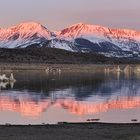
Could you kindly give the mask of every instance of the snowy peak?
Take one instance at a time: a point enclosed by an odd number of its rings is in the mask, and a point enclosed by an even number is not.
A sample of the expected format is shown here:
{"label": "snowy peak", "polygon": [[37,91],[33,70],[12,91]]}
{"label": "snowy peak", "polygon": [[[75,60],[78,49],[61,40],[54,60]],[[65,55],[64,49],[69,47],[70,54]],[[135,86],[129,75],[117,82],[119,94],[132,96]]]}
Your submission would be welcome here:
{"label": "snowy peak", "polygon": [[109,33],[109,29],[108,28],[96,25],[91,25],[82,23],[78,23],[78,24],[73,25],[65,29],[60,32],[59,32],[58,36],[68,38],[77,38],[85,36],[87,37],[88,36],[93,36],[100,37],[105,33]]}
{"label": "snowy peak", "polygon": [[30,38],[34,35],[36,34],[39,37],[49,38],[48,39],[52,36],[52,33],[46,28],[40,24],[39,23],[31,22],[25,22],[27,23],[22,23],[16,26],[10,27],[12,28],[5,29],[1,29],[0,32],[0,40],[6,40],[12,37],[12,36],[16,36],[16,38],[22,38],[20,39]]}
{"label": "snowy peak", "polygon": [[39,23],[33,22],[24,22],[26,23],[22,23],[17,26],[14,26],[22,30],[33,30],[39,28],[43,28],[41,27],[46,28],[44,27]]}
{"label": "snowy peak", "polygon": [[50,31],[45,27],[39,23],[32,22],[28,22],[26,23],[22,23],[15,27],[16,30],[20,32],[28,33],[29,32],[36,33],[41,36],[46,38],[50,38],[51,37],[53,33]]}
{"label": "snowy peak", "polygon": [[47,41],[52,39],[55,36],[53,32],[50,31],[46,28],[40,24],[39,23],[31,22],[25,22],[27,23],[22,23],[16,26],[11,27],[7,29],[1,29],[0,32],[0,47],[7,48],[14,48],[18,47],[21,48],[26,47],[33,44],[40,44]]}
{"label": "snowy peak", "polygon": [[26,23],[22,23],[16,26],[11,27],[11,29],[16,29],[22,31],[23,30],[27,31],[31,31],[35,29],[41,28],[43,26],[39,23],[33,22],[24,22]]}
{"label": "snowy peak", "polygon": [[58,36],[61,37],[70,38],[68,39],[73,38],[86,37],[87,39],[87,35],[89,38],[90,36],[98,38],[98,37],[102,39],[103,38],[110,37],[119,38],[123,38],[134,39],[140,41],[140,33],[139,31],[124,29],[116,29],[108,28],[103,26],[97,25],[91,25],[82,23],[78,23],[78,24],[73,25],[59,32]]}
{"label": "snowy peak", "polygon": [[[132,55],[135,53],[139,54],[140,52],[140,33],[139,31],[124,29],[116,29],[108,28],[103,26],[97,25],[91,25],[82,23],[78,23],[78,24],[73,25],[65,29],[64,29],[58,33],[58,38],[66,40],[72,42],[80,51],[85,52],[89,52],[93,51],[95,52],[99,52],[108,56],[124,56],[125,53],[126,55],[127,56],[131,56],[132,53]],[[128,53],[129,51],[129,55]]]}
{"label": "snowy peak", "polygon": [[138,41],[140,41],[140,32],[138,31],[123,29],[113,29],[98,25],[91,25],[83,23],[81,23],[75,24],[56,33],[50,31],[39,23],[33,22],[25,22],[7,29],[1,29],[0,27],[0,41],[2,41],[7,40],[12,38],[16,39],[20,38],[21,39],[30,38],[34,36],[41,37],[45,38],[50,40],[51,39],[55,37],[68,40],[68,39],[71,40],[77,38],[82,38],[91,39],[91,40],[95,38],[101,40],[113,38],[118,39],[130,39]]}

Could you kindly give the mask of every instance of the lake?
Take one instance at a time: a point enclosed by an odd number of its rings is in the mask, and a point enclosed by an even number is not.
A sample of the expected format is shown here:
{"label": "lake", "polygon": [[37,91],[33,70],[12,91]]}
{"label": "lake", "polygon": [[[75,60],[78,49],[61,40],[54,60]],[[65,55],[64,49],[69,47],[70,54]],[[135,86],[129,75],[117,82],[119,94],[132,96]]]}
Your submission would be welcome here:
{"label": "lake", "polygon": [[[54,72],[49,72],[42,70],[16,70],[12,71],[17,81],[15,82],[0,82],[0,124],[4,124],[8,123],[13,124],[54,124],[60,122],[84,122],[91,121],[123,123],[140,122],[140,71],[112,71],[105,69],[101,72],[97,71],[88,73],[88,72]],[[5,71],[1,71],[1,74],[6,73],[7,77],[12,72],[7,70]]]}

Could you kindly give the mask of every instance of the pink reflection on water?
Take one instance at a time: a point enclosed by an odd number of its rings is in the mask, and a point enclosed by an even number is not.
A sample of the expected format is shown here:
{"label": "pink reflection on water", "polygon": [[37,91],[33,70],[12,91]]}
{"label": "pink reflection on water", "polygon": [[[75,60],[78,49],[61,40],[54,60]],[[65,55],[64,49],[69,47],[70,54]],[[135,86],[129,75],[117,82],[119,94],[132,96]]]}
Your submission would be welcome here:
{"label": "pink reflection on water", "polygon": [[69,111],[71,113],[77,115],[81,115],[94,114],[108,111],[112,109],[131,109],[140,107],[140,97],[119,97],[115,99],[111,99],[107,101],[97,102],[99,103],[94,102],[90,102],[86,101],[85,102],[81,101],[76,101],[73,99],[58,99],[54,102],[51,102],[51,99],[43,99],[39,101],[34,101],[26,99],[19,99],[17,100],[9,98],[11,97],[5,96],[1,96],[0,99],[0,111],[8,111],[17,112],[21,114],[23,116],[30,117],[34,118],[33,117],[37,118],[44,112],[52,106],[58,108],[62,108]]}

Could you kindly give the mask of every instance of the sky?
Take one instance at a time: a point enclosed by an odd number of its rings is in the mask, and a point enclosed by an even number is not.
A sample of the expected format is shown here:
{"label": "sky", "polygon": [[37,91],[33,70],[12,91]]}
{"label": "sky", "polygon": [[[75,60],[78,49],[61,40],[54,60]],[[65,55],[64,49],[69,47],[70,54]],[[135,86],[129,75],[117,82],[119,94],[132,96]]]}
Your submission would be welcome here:
{"label": "sky", "polygon": [[31,21],[38,22],[42,24],[51,30],[60,30],[64,28],[73,24],[81,22],[90,24],[94,24],[101,25],[113,28],[128,28],[133,29],[140,30],[140,0],[0,0],[0,28],[5,28],[18,24],[22,22],[27,22]]}

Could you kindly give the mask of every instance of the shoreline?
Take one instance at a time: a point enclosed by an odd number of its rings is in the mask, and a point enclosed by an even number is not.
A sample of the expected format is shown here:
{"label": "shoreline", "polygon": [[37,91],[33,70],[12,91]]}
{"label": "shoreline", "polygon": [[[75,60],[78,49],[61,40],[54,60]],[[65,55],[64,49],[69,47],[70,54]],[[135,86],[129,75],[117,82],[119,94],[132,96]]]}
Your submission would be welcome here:
{"label": "shoreline", "polygon": [[91,123],[68,123],[62,124],[48,125],[0,125],[0,139],[6,140],[10,139],[11,140],[18,139],[35,140],[33,139],[40,140],[46,140],[44,139],[51,140],[56,140],[54,139],[61,140],[92,140],[93,138],[96,140],[134,140],[132,139],[139,140],[140,138],[140,123],[125,124],[103,123],[98,123],[95,122]]}
{"label": "shoreline", "polygon": [[94,125],[97,126],[140,126],[140,122],[124,123],[114,123],[110,122],[112,123],[106,122],[98,122],[95,121],[91,122],[59,122],[55,124],[44,123],[40,124],[9,124],[11,123],[0,124],[0,127],[22,127],[20,126],[27,127],[29,126],[34,127],[42,127],[46,126],[51,127],[55,127],[66,126],[64,127],[69,126],[76,126],[74,127],[83,126],[83,127],[88,126]]}
{"label": "shoreline", "polygon": [[130,66],[134,67],[135,66],[140,66],[140,64],[53,64],[37,63],[0,63],[0,70],[44,70],[48,68],[55,69],[60,69],[66,71],[74,70],[83,71],[89,71],[98,70],[106,67],[110,67],[110,68],[115,66],[115,67],[119,65],[120,66],[124,67],[129,65]]}

